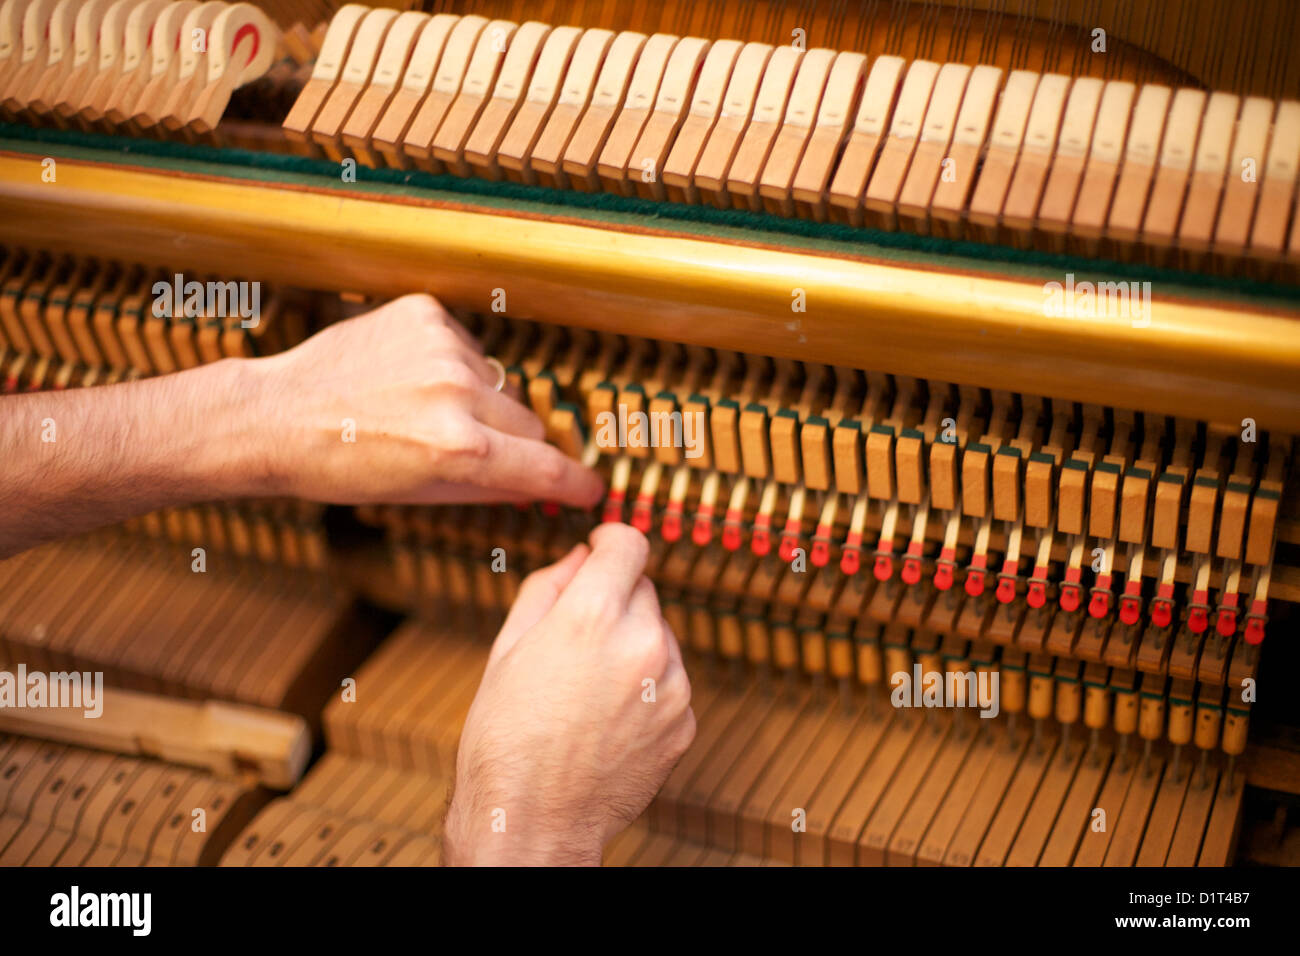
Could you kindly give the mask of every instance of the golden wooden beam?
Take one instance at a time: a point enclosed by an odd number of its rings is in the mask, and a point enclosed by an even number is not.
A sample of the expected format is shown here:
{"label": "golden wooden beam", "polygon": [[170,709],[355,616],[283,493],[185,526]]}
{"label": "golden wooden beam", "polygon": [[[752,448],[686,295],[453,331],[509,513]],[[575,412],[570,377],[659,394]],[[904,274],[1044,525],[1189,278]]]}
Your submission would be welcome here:
{"label": "golden wooden beam", "polygon": [[[1250,417],[1262,427],[1300,434],[1300,314],[1280,308],[1177,297],[1154,287],[1149,326],[1122,317],[1062,318],[1045,316],[1042,280],[946,271],[613,226],[533,218],[464,205],[183,175],[60,159],[55,183],[42,183],[39,158],[0,153],[0,242],[133,260],[178,269],[380,296],[427,290],[456,307],[488,312],[503,289],[505,309],[512,316],[1130,408],[1235,425]],[[801,288],[807,311],[791,308]]]}

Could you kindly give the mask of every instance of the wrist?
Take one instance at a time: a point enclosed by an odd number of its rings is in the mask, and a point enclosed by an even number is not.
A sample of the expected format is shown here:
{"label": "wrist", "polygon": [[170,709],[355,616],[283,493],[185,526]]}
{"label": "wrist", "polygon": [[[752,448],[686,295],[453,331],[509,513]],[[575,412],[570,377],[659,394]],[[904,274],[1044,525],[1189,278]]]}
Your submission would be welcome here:
{"label": "wrist", "polygon": [[210,500],[281,496],[288,493],[286,477],[279,463],[277,435],[267,376],[256,360],[230,358],[197,368],[176,378],[177,384],[187,392],[175,398],[177,409],[196,409],[177,425],[185,444],[179,453],[171,453],[189,472],[189,481],[198,490],[199,500]]}
{"label": "wrist", "polygon": [[520,801],[501,800],[505,806],[483,804],[457,797],[453,799],[444,824],[443,841],[443,863],[449,866],[600,866],[603,847],[599,833],[583,827],[559,826],[517,810]]}

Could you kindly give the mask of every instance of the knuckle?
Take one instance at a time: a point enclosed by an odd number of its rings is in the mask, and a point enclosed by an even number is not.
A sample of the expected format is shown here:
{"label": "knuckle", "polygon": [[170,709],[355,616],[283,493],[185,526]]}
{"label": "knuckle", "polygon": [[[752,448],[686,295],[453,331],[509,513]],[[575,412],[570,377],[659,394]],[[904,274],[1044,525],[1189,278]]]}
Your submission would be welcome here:
{"label": "knuckle", "polygon": [[668,747],[675,761],[685,753],[693,742],[696,734],[697,724],[693,710],[688,708],[668,738]]}
{"label": "knuckle", "polygon": [[634,666],[645,672],[647,676],[657,677],[663,674],[669,662],[669,652],[661,629],[644,626],[634,626],[622,638],[626,652]]}
{"label": "knuckle", "polygon": [[567,462],[559,453],[540,456],[535,465],[535,473],[542,481],[548,484],[557,484],[562,480],[567,469]]}
{"label": "knuckle", "polygon": [[386,308],[379,310],[374,314],[385,316],[394,327],[400,327],[404,324],[413,329],[441,323],[442,309],[434,298],[427,294],[418,293],[405,295],[391,302]]}
{"label": "knuckle", "polygon": [[609,631],[618,621],[621,611],[617,603],[610,595],[604,592],[584,595],[581,605],[580,614],[585,626],[592,631]]}
{"label": "knuckle", "polygon": [[431,363],[429,371],[435,388],[460,393],[469,392],[477,388],[480,382],[478,376],[465,363],[449,359],[443,358]]}
{"label": "knuckle", "polygon": [[678,668],[674,675],[668,682],[667,690],[674,701],[685,710],[690,709],[693,693],[692,686],[684,668]]}
{"label": "knuckle", "polygon": [[668,640],[676,643],[684,649],[686,645],[684,637],[677,634],[667,617],[664,617],[661,623],[662,630]]}
{"label": "knuckle", "polygon": [[443,311],[435,299],[427,293],[413,293],[401,297],[394,303],[400,310],[418,319],[429,321],[442,321]]}
{"label": "knuckle", "polygon": [[451,326],[454,320],[440,316],[428,324],[428,334],[435,349],[441,353],[458,349],[462,346],[462,341]]}
{"label": "knuckle", "polygon": [[554,581],[553,567],[547,567],[535,571],[528,575],[521,584],[519,598],[526,599],[530,601],[547,598],[552,604],[561,591]]}
{"label": "knuckle", "polygon": [[488,456],[490,449],[490,440],[485,430],[474,421],[468,417],[460,419],[446,419],[441,425],[435,439],[435,446],[439,452],[443,454],[476,461],[480,461]]}

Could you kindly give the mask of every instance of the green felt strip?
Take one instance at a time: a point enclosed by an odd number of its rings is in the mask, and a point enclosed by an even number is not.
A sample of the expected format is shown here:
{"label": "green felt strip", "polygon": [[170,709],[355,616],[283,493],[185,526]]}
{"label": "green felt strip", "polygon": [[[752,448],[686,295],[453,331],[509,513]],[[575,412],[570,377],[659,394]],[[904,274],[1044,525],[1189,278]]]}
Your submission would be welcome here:
{"label": "green felt strip", "polygon": [[339,163],[299,156],[0,123],[0,150],[79,160],[129,164],[142,167],[274,184],[283,183],[378,197],[390,196],[468,202],[487,208],[570,216],[614,224],[660,227],[695,236],[774,244],[790,248],[862,256],[898,264],[1057,279],[1067,272],[1114,279],[1149,280],[1162,296],[1197,298],[1210,291],[1220,298],[1256,302],[1271,300],[1278,306],[1294,308],[1300,301],[1300,288],[1241,276],[1205,275],[1133,262],[1118,262],[901,232],[893,232],[709,206],[669,203],[606,193],[589,193],[412,171],[356,166],[356,183],[342,183]]}

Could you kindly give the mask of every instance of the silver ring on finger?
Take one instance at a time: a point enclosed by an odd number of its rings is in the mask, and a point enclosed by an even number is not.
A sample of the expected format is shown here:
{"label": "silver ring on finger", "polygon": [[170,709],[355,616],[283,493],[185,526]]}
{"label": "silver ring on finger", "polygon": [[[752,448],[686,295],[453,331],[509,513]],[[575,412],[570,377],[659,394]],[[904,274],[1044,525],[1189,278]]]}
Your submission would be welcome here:
{"label": "silver ring on finger", "polygon": [[486,362],[497,372],[497,378],[492,390],[497,392],[501,392],[507,379],[507,375],[506,370],[502,362],[498,359],[490,355],[485,357]]}

